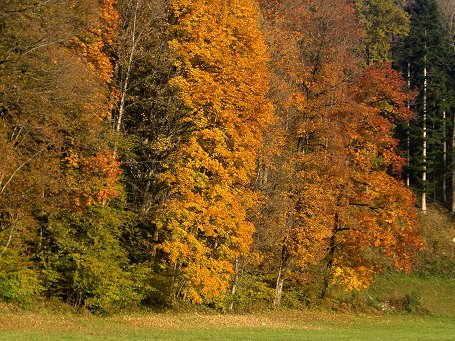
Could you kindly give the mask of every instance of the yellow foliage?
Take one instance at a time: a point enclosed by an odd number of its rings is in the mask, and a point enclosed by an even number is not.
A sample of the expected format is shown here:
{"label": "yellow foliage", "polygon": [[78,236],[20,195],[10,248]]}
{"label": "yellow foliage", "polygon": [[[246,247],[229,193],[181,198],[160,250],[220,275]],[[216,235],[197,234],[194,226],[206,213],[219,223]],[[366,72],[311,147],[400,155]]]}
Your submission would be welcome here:
{"label": "yellow foliage", "polygon": [[347,292],[355,290],[359,290],[366,289],[372,282],[374,271],[363,266],[359,266],[358,268],[353,268],[346,266],[337,266],[335,265],[333,269],[333,284],[341,284]]}
{"label": "yellow foliage", "polygon": [[[167,253],[171,264],[177,264],[185,284],[182,292],[184,297],[196,303],[216,298],[228,289],[233,271],[233,261],[243,253],[247,252],[252,241],[253,225],[248,219],[248,211],[258,204],[258,195],[248,188],[256,170],[256,161],[264,130],[273,120],[272,107],[266,98],[268,90],[268,78],[266,48],[258,24],[259,17],[257,5],[253,0],[235,0],[228,2],[221,0],[200,1],[171,0],[169,5],[172,21],[169,30],[168,46],[174,57],[177,75],[168,83],[177,90],[179,100],[188,108],[188,114],[182,121],[194,128],[184,143],[172,155],[166,171],[160,176],[170,189],[170,197],[157,214],[156,224],[169,231],[171,237],[160,246]],[[165,148],[166,142],[160,139],[156,144],[156,148]]]}

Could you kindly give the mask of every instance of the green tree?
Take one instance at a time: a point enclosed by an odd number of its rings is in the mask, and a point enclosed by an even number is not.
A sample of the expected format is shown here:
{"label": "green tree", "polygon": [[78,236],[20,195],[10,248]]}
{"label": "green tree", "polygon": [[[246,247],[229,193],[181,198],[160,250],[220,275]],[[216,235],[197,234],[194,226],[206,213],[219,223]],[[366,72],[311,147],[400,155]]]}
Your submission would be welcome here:
{"label": "green tree", "polygon": [[[451,125],[449,113],[453,96],[450,91],[453,68],[454,53],[450,46],[449,37],[442,21],[435,1],[414,1],[407,9],[411,16],[411,30],[409,35],[404,41],[397,45],[396,52],[398,63],[405,74],[410,66],[410,85],[418,90],[418,94],[415,100],[414,109],[418,114],[417,118],[411,122],[409,129],[410,141],[410,163],[407,171],[411,176],[411,183],[422,195],[433,194],[433,200],[443,200],[442,190],[445,186],[446,180],[444,176],[448,170],[444,164],[444,146],[448,138],[448,129]],[[425,173],[426,179],[422,180]]]}
{"label": "green tree", "polygon": [[361,26],[367,36],[365,40],[365,45],[367,60],[370,63],[377,61],[381,62],[386,61],[390,61],[391,58],[390,53],[392,45],[395,39],[401,36],[406,36],[409,32],[409,16],[395,0],[355,0],[355,6]]}

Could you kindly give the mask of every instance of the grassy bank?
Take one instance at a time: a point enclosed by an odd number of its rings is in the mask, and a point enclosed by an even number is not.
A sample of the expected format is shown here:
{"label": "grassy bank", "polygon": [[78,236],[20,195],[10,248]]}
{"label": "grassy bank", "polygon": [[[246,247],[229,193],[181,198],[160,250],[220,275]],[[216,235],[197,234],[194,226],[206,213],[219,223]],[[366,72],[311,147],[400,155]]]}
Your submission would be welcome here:
{"label": "grassy bank", "polygon": [[432,277],[409,276],[397,273],[389,273],[378,277],[376,282],[371,286],[366,294],[368,299],[373,300],[371,305],[380,310],[390,312],[407,310],[423,314],[438,315],[455,316],[455,280],[450,278]]}

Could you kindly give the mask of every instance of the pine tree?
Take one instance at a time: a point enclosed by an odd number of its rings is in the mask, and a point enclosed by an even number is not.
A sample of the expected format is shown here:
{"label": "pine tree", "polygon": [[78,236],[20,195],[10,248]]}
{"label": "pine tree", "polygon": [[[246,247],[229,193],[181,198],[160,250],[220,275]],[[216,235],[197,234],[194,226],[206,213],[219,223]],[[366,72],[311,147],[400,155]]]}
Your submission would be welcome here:
{"label": "pine tree", "polygon": [[412,123],[409,129],[410,137],[410,164],[407,170],[410,175],[413,186],[422,193],[422,209],[425,209],[424,205],[426,197],[432,193],[435,201],[442,199],[446,180],[444,175],[449,170],[444,168],[444,142],[448,137],[448,132],[444,129],[452,125],[445,114],[450,106],[450,75],[454,56],[449,43],[447,32],[443,24],[435,1],[418,1],[412,3],[407,9],[411,16],[411,29],[410,34],[397,48],[397,58],[404,74],[408,73],[407,68],[409,63],[411,74],[411,87],[418,89],[418,94],[415,101],[414,108],[419,115]]}

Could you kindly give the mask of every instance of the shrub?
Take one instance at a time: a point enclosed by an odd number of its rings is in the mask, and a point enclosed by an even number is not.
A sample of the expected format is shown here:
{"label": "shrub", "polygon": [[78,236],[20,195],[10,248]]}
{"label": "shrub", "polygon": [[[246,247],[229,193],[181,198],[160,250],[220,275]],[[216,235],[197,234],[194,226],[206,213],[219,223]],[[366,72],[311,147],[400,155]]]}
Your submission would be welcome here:
{"label": "shrub", "polygon": [[22,264],[16,261],[16,259],[7,254],[3,254],[0,260],[0,300],[8,303],[29,304],[33,302],[36,298],[40,296],[42,288],[36,271],[28,268]]}

